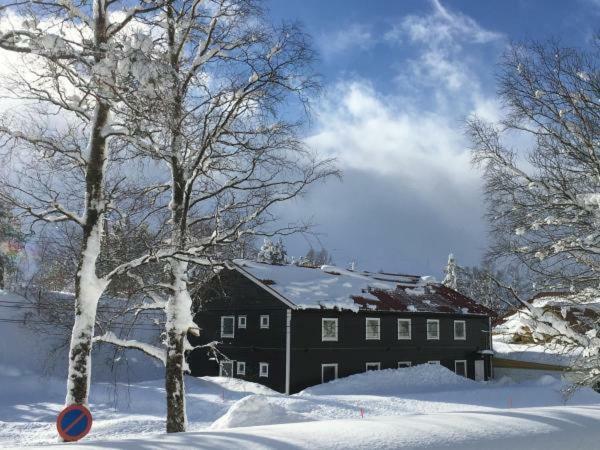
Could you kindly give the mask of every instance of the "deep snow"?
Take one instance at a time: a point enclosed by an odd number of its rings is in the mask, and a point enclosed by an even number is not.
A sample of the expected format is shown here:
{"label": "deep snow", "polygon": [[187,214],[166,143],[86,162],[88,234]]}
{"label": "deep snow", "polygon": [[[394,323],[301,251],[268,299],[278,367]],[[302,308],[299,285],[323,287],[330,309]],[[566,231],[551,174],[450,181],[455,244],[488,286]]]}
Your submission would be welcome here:
{"label": "deep snow", "polygon": [[[260,385],[229,378],[186,378],[190,432],[169,437],[163,433],[165,413],[164,383],[163,379],[115,384],[95,381],[92,385],[90,406],[94,419],[92,430],[81,444],[67,444],[69,449],[115,449],[241,448],[254,449],[277,448],[287,449],[420,448],[484,448],[597,449],[600,441],[600,395],[588,389],[578,391],[566,404],[560,390],[565,386],[560,380],[548,376],[534,381],[515,383],[507,378],[484,384],[460,377],[439,365],[424,365],[408,368],[359,374],[307,389],[297,395],[285,396]],[[42,449],[57,444],[55,419],[65,402],[65,377],[42,376],[40,360],[52,339],[42,339],[14,322],[0,329],[0,449],[34,445]],[[1,313],[17,316],[19,309],[4,308]],[[122,359],[131,358],[134,354],[128,353]],[[59,358],[56,365],[67,362]]]}

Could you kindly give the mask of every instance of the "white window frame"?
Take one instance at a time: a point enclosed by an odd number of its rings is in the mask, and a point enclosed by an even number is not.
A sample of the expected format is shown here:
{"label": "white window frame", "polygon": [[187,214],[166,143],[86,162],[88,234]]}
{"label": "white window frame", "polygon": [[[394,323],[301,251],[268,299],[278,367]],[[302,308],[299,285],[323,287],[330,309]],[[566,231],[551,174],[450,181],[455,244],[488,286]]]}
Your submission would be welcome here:
{"label": "white window frame", "polygon": [[[224,360],[226,361],[221,361],[219,364],[219,376],[222,377],[231,377],[232,379],[234,372],[234,361],[232,360]],[[231,369],[230,374],[229,376],[225,375],[224,374],[223,366],[226,362],[226,364],[231,364]]]}
{"label": "white window frame", "polygon": [[[269,374],[269,363],[265,362],[260,362],[259,365],[259,377],[264,378],[268,378]],[[264,374],[263,372],[263,368],[266,368],[266,372]]]}
{"label": "white window frame", "polygon": [[[220,334],[221,338],[234,338],[235,336],[235,316],[221,316],[221,332]],[[224,322],[227,318],[232,320],[232,333],[230,334],[224,334]]]}
{"label": "white window frame", "polygon": [[441,362],[438,360],[431,360],[426,363],[430,364],[441,365]]}
{"label": "white window frame", "polygon": [[[268,315],[260,315],[260,328],[263,329],[269,329],[270,327],[270,315],[266,314]],[[266,320],[266,322],[262,322],[264,321],[265,318]]]}
{"label": "white window frame", "polygon": [[410,367],[412,366],[412,362],[410,361],[398,361],[398,368],[403,368]]}
{"label": "white window frame", "polygon": [[[440,338],[440,323],[439,319],[427,319],[426,330],[427,336],[427,340],[439,340]],[[429,330],[429,325],[430,321],[432,324],[433,322],[437,323],[437,336],[434,336],[430,335]]]}
{"label": "white window frame", "polygon": [[464,369],[465,367],[464,375],[460,375],[463,376],[466,378],[468,377],[468,371],[467,360],[455,360],[454,364],[454,368],[455,374],[459,375],[458,374],[457,369],[457,364],[462,363],[464,363]]}
{"label": "white window frame", "polygon": [[236,374],[244,376],[246,373],[246,363],[243,361],[237,361],[236,364]]}
{"label": "white window frame", "polygon": [[[381,322],[380,318],[374,317],[366,317],[365,320],[365,340],[380,340],[381,336]],[[370,321],[377,321],[377,328],[378,332],[377,337],[369,337],[368,333],[369,327],[368,329],[367,323]]]}
{"label": "white window frame", "polygon": [[[397,325],[398,331],[398,340],[411,340],[412,338],[412,322],[410,318],[409,319],[403,318],[399,318],[397,322],[399,324]],[[409,327],[408,328],[409,334],[408,332],[408,337],[400,335],[400,322],[408,322]]]}
{"label": "white window frame", "polygon": [[333,379],[338,379],[338,364],[336,363],[323,363],[325,364],[321,364],[321,383],[324,383],[324,369],[327,367],[334,367],[335,369],[335,378]]}
{"label": "white window frame", "polygon": [[247,325],[247,316],[245,315],[241,315],[239,316],[238,317],[238,329],[246,329]]}
{"label": "white window frame", "polygon": [[[369,371],[368,367],[371,365],[376,365],[377,367],[376,371],[377,370],[381,370],[381,362],[366,362],[365,365],[365,372],[367,372]],[[372,368],[371,370],[373,370]]]}
{"label": "white window frame", "polygon": [[[334,341],[334,342],[338,341],[338,318],[322,318],[322,341]],[[327,321],[334,321],[335,323],[335,337],[327,337],[324,335],[325,331],[324,323]]]}
{"label": "white window frame", "polygon": [[[455,320],[454,323],[454,339],[457,340],[466,340],[466,321],[464,320]],[[457,337],[457,331],[456,327],[457,323],[462,323],[463,325],[464,335],[461,337]]]}

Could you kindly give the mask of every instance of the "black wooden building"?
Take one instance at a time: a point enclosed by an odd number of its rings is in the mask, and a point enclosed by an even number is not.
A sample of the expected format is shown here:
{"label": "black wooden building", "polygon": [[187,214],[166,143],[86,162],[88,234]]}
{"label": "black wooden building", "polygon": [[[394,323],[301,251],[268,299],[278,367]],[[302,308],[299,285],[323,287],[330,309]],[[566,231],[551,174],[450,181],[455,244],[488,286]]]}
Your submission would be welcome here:
{"label": "black wooden building", "polygon": [[194,319],[202,330],[196,344],[218,341],[219,358],[207,348],[198,348],[189,354],[188,362],[193,376],[230,376],[260,383],[280,392],[293,393],[312,385],[368,370],[395,368],[425,363],[440,364],[457,373],[478,380],[487,380],[491,375],[491,312],[455,291],[417,276],[351,271],[330,266],[311,268],[288,265],[278,266],[237,259],[207,283],[195,299],[198,310]]}

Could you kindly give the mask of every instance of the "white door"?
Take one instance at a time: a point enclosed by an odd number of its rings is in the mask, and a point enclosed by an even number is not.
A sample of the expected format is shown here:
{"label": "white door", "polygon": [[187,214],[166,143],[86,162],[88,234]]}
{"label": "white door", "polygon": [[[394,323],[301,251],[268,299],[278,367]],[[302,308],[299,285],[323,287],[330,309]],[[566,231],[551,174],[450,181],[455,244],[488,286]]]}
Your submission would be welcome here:
{"label": "white door", "polygon": [[484,381],[485,377],[484,366],[484,361],[482,360],[475,360],[475,380],[478,381]]}
{"label": "white door", "polygon": [[220,364],[219,376],[224,377],[233,377],[233,361],[222,361]]}

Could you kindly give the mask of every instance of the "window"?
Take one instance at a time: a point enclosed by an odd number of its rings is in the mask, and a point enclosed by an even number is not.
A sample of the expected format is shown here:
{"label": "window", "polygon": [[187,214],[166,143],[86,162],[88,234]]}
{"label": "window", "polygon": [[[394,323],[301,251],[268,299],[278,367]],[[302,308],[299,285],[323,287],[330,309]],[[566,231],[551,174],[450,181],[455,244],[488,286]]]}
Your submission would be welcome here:
{"label": "window", "polygon": [[260,318],[260,328],[263,329],[268,329],[270,325],[270,316],[268,315],[261,315]]}
{"label": "window", "polygon": [[460,376],[467,377],[467,364],[466,360],[456,360],[455,363],[455,373]]}
{"label": "window", "polygon": [[366,340],[380,340],[380,318],[366,318]]}
{"label": "window", "polygon": [[398,362],[398,368],[402,368],[411,367],[411,362],[409,361],[400,361],[402,362]]}
{"label": "window", "polygon": [[268,377],[269,369],[269,364],[264,362],[260,362],[259,365],[259,377]]}
{"label": "window", "polygon": [[324,383],[337,379],[338,375],[338,364],[334,363],[330,363],[326,364],[322,364],[321,366],[322,377],[322,383]]}
{"label": "window", "polygon": [[401,340],[410,340],[411,338],[411,319],[398,319],[398,339]]}
{"label": "window", "polygon": [[246,363],[241,361],[237,361],[237,375],[245,375],[246,367]]}
{"label": "window", "polygon": [[454,339],[457,340],[466,340],[466,322],[463,320],[455,320],[454,323]]}
{"label": "window", "polygon": [[432,361],[428,361],[428,364],[436,365],[440,365],[440,361],[438,360],[430,360]]}
{"label": "window", "polygon": [[243,315],[244,316],[238,316],[238,328],[241,329],[245,329],[246,327],[247,320],[247,316]]}
{"label": "window", "polygon": [[229,360],[227,361],[222,361],[220,362],[219,371],[219,376],[224,377],[233,377],[233,361]]}
{"label": "window", "polygon": [[365,367],[366,371],[371,371],[380,370],[380,362],[367,362]]}
{"label": "window", "polygon": [[338,318],[322,318],[322,341],[338,341]]}
{"label": "window", "polygon": [[221,338],[234,338],[235,320],[234,316],[221,316]]}
{"label": "window", "polygon": [[439,320],[432,319],[428,319],[427,322],[427,339],[430,340],[439,340]]}

